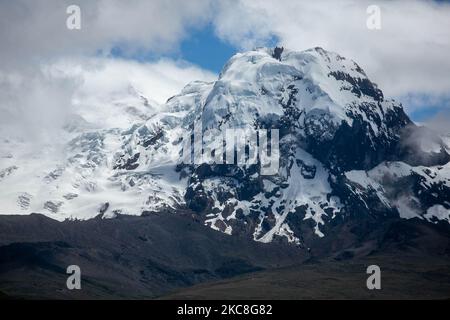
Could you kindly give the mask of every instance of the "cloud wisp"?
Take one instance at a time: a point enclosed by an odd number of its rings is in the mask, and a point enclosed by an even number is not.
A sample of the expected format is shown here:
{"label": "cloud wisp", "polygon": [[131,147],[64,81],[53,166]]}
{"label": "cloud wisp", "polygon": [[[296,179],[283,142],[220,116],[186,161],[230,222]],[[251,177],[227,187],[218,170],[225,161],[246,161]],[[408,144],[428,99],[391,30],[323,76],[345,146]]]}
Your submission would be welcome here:
{"label": "cloud wisp", "polygon": [[116,94],[124,93],[131,86],[158,104],[180,91],[184,85],[193,80],[211,80],[214,74],[185,62],[163,59],[145,63],[111,57],[111,49],[120,47],[125,56],[146,52],[162,54],[174,50],[190,29],[202,27],[209,15],[210,5],[208,0],[180,1],[137,1],[100,0],[96,1],[81,0],[76,2],[81,10],[81,30],[69,30],[66,25],[67,14],[66,9],[73,1],[19,1],[0,1],[0,41],[2,45],[0,52],[0,122],[3,132],[46,143],[58,136],[58,131],[72,114],[78,112],[80,98],[84,105],[91,103],[93,109],[100,100],[110,99]]}

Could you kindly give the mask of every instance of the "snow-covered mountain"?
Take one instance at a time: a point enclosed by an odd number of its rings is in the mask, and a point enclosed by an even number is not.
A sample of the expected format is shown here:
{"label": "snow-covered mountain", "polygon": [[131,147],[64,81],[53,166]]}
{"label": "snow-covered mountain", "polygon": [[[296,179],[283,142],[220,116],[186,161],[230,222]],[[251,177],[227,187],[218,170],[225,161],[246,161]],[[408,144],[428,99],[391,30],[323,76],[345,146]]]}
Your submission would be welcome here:
{"label": "snow-covered mountain", "polygon": [[[158,212],[174,213],[189,210],[211,228],[230,234],[244,234],[264,243],[279,239],[302,245],[306,234],[321,238],[339,223],[358,216],[411,218],[416,217],[426,222],[450,221],[450,147],[429,129],[416,126],[404,112],[401,104],[384,97],[382,92],[356,63],[335,53],[316,48],[300,52],[264,48],[234,55],[227,63],[216,82],[192,82],[164,105],[158,106],[132,88],[126,94],[101,105],[101,112],[93,113],[84,107],[70,119],[59,142],[36,150],[29,141],[10,138],[3,131],[0,147],[0,213],[11,214],[43,213],[55,219],[88,219],[100,215],[106,219],[121,214],[137,215]],[[261,175],[260,163],[243,165],[181,163],[183,143],[194,129],[194,123],[201,123],[203,129],[279,129],[279,169],[276,175]]]}

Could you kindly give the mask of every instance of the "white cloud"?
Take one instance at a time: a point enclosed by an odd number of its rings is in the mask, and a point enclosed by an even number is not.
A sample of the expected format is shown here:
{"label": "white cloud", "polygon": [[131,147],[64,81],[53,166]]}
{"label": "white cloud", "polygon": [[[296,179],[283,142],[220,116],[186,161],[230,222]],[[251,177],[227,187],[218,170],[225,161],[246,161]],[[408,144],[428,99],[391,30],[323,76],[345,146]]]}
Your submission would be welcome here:
{"label": "white cloud", "polygon": [[186,84],[194,80],[213,81],[217,76],[215,74],[183,61],[176,61],[168,59],[162,59],[155,62],[142,63],[130,60],[107,58],[89,58],[91,59],[73,60],[69,60],[63,61],[52,66],[53,72],[76,78],[81,84],[77,93],[85,98],[94,96],[108,99],[116,93],[125,90],[131,86],[139,92],[159,104],[163,104],[170,97],[179,93]]}
{"label": "white cloud", "polygon": [[129,60],[100,58],[92,58],[82,59],[74,59],[65,60],[49,65],[44,65],[37,71],[21,73],[0,73],[0,123],[2,130],[6,130],[9,134],[38,143],[51,143],[59,135],[59,131],[74,114],[83,116],[88,121],[94,121],[96,126],[105,127],[128,127],[133,124],[128,122],[125,114],[120,115],[120,110],[114,110],[114,103],[119,100],[129,101],[135,95],[134,90],[148,98],[151,104],[156,108],[170,97],[180,92],[187,83],[195,80],[212,81],[217,75],[189,64],[170,60],[161,60],[151,63],[141,63]]}
{"label": "white cloud", "polygon": [[75,82],[71,79],[53,78],[48,74],[42,70],[38,70],[9,73],[2,73],[0,69],[0,125],[1,133],[6,139],[5,132],[11,135],[15,135],[33,142],[50,142],[60,129],[60,124],[66,117],[70,111],[71,99],[75,89]]}
{"label": "white cloud", "polygon": [[150,63],[139,63],[134,61],[108,58],[111,48],[118,46],[128,55],[151,52],[160,54],[174,50],[190,29],[201,27],[206,21],[211,8],[209,0],[180,1],[176,0],[129,1],[113,0],[80,0],[75,3],[81,8],[81,30],[69,30],[66,26],[66,8],[75,2],[69,0],[38,1],[26,0],[0,1],[0,112],[0,129],[41,142],[50,142],[70,115],[77,112],[74,106],[74,99],[89,96],[107,99],[109,95],[126,90],[130,85],[160,104],[181,90],[184,85],[193,80],[210,80],[213,75],[196,67],[180,61],[162,60]]}
{"label": "white cloud", "polygon": [[206,21],[210,9],[209,0],[193,0],[189,1],[169,0],[154,0],[150,1],[134,0],[125,1],[117,0],[79,0],[75,2],[81,9],[81,30],[69,30],[66,26],[66,20],[69,16],[65,9],[74,2],[67,0],[36,1],[26,0],[16,0],[14,1],[1,1],[0,6],[0,39],[2,47],[0,54],[0,68],[26,62],[34,63],[56,57],[81,54],[94,54],[101,50],[108,52],[113,46],[120,45],[131,53],[137,50],[149,50],[153,52],[163,52],[172,48],[185,36],[189,28],[202,26]]}
{"label": "white cloud", "polygon": [[[450,14],[450,4],[415,0],[408,1],[392,0],[363,1],[359,0],[327,1],[267,0],[263,1],[251,0],[236,0],[233,6],[226,2],[218,11],[218,16],[215,22],[218,35],[234,44],[244,48],[260,45],[272,36],[278,37],[281,44],[291,49],[302,50],[312,47],[320,46],[354,60],[362,67],[373,81],[379,84],[382,90],[389,96],[401,96],[412,93],[418,94],[447,95],[450,91]],[[366,11],[367,7],[374,4],[381,8],[381,30],[369,30],[366,25],[368,15]]]}

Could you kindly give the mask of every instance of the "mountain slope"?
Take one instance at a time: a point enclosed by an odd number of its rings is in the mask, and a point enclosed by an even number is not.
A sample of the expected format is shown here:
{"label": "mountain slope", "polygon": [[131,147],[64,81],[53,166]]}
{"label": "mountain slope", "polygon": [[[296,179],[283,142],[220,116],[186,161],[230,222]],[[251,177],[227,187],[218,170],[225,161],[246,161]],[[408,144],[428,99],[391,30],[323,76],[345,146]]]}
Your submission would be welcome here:
{"label": "mountain slope", "polygon": [[[157,214],[139,217],[121,216],[116,219],[96,219],[58,222],[42,215],[33,214],[28,216],[2,216],[0,220],[0,291],[12,297],[34,299],[84,299],[152,298],[175,289],[206,281],[228,278],[239,274],[300,263],[310,256],[306,253],[289,245],[262,244],[240,237],[231,237],[214,231],[202,225],[200,221],[193,220],[188,212],[179,215]],[[82,290],[71,291],[66,288],[67,266],[77,264],[82,269]]]}
{"label": "mountain slope", "polygon": [[[179,215],[155,214],[140,217],[120,216],[116,219],[96,219],[58,222],[42,215],[4,216],[0,217],[0,291],[10,298],[46,299],[171,298],[210,299],[257,298],[272,299],[327,298],[337,299],[354,298],[432,298],[445,299],[449,297],[449,267],[450,251],[449,224],[424,224],[419,219],[388,221],[373,228],[372,234],[360,234],[357,225],[339,230],[315,241],[315,246],[308,252],[292,245],[271,243],[263,244],[244,237],[235,236],[231,237],[203,226],[200,220],[193,220],[190,211]],[[365,285],[367,277],[366,268],[373,263],[381,267],[382,290],[368,291]],[[82,290],[66,290],[67,267],[74,264],[81,267]],[[340,244],[345,250],[336,249]]]}
{"label": "mountain slope", "polygon": [[[107,219],[123,214],[137,215],[153,212],[174,212],[190,209],[208,226],[223,233],[246,236],[262,242],[285,241],[310,249],[318,239],[325,237],[342,224],[367,221],[367,227],[371,228],[386,219],[417,217],[427,222],[450,221],[450,163],[449,147],[434,133],[413,123],[404,112],[401,104],[385,98],[382,92],[355,62],[318,47],[301,52],[264,48],[235,55],[224,67],[217,81],[211,83],[195,82],[188,84],[180,94],[169,99],[165,105],[157,108],[148,107],[148,100],[131,90],[124,111],[131,119],[128,127],[116,123],[98,128],[92,126],[97,121],[82,114],[66,128],[67,138],[61,142],[60,152],[56,154],[54,144],[47,149],[30,151],[28,143],[3,139],[0,166],[1,212],[26,214],[39,211],[57,220],[93,218],[98,215]],[[198,151],[182,148],[199,126],[204,141],[212,131],[213,139],[229,129],[238,129],[249,140],[255,130],[267,130],[271,155],[279,155],[279,167],[275,174],[265,175],[260,157],[254,162],[223,164],[218,156],[214,162],[192,164],[184,159]],[[273,143],[276,129],[279,135],[279,152]],[[243,152],[245,160],[251,159],[249,147]],[[225,153],[231,155],[238,151],[227,150],[225,144]],[[261,148],[263,144],[259,134],[259,143],[254,143]]]}

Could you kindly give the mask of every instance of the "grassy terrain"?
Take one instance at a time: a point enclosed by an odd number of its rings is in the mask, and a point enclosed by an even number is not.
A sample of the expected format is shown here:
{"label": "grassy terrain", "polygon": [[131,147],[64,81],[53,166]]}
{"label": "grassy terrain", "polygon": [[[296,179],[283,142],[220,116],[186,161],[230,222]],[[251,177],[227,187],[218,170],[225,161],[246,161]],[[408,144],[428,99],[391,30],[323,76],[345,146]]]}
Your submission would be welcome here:
{"label": "grassy terrain", "polygon": [[[262,244],[243,236],[230,236],[210,229],[189,213],[176,214],[157,214],[140,217],[121,216],[115,219],[99,219],[58,222],[40,215],[20,216],[0,216],[0,298],[51,299],[152,299],[156,298],[171,299],[362,299],[378,298],[399,299],[450,299],[450,228],[448,224],[436,225],[413,219],[388,221],[378,225],[372,223],[364,230],[359,219],[337,226],[325,238],[315,239],[300,247],[283,243]],[[366,267],[373,264],[381,268],[382,290],[372,292],[366,288]],[[66,285],[66,267],[74,264],[81,267],[81,290],[67,290]]]}
{"label": "grassy terrain", "polygon": [[[450,260],[431,257],[374,255],[366,258],[346,261],[324,261],[312,263],[306,263],[298,266],[259,272],[236,277],[232,279],[197,285],[190,288],[180,290],[161,298],[166,299],[303,299],[450,299]],[[367,276],[366,269],[370,264],[375,264],[381,267],[381,290],[368,290],[366,286]]]}

